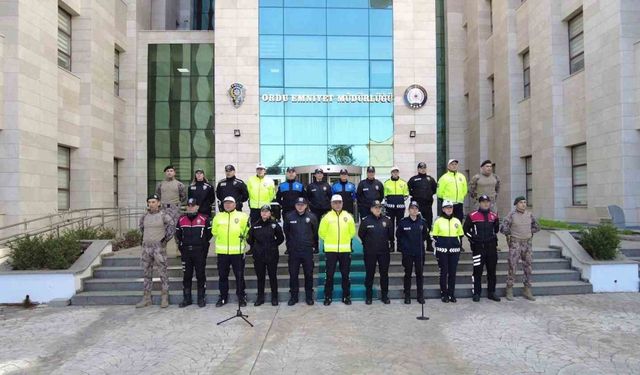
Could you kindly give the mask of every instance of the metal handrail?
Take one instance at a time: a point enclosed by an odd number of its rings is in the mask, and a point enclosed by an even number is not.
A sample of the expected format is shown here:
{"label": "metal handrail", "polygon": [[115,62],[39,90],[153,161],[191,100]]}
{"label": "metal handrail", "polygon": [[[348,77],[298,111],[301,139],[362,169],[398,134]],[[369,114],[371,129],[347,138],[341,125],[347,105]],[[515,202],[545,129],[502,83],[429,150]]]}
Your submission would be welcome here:
{"label": "metal handrail", "polygon": [[[20,232],[0,237],[0,244],[5,244],[28,235],[37,235],[54,232],[59,236],[60,230],[78,225],[82,228],[111,226],[115,223],[114,228],[119,236],[126,229],[137,228],[137,220],[131,221],[132,217],[142,215],[146,209],[145,207],[121,207],[119,208],[93,208],[60,212],[56,214],[50,214],[42,217],[24,221],[17,223],[0,227],[0,233],[6,230],[23,226]],[[34,223],[39,223],[40,221],[41,225],[30,228]],[[126,225],[123,225],[123,219],[127,220]],[[95,224],[94,220],[99,220]]]}

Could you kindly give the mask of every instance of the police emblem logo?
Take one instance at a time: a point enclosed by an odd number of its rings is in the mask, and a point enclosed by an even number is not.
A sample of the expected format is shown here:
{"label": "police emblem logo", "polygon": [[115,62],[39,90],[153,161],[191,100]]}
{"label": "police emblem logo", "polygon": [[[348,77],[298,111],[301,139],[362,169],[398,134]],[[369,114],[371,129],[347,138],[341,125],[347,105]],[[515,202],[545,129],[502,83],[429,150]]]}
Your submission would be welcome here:
{"label": "police emblem logo", "polygon": [[382,224],[383,227],[386,227],[387,225],[387,223],[383,221]]}
{"label": "police emblem logo", "polygon": [[235,181],[234,180],[233,185],[237,185],[237,181]]}
{"label": "police emblem logo", "polygon": [[209,187],[207,185],[203,185],[203,190],[205,190]]}
{"label": "police emblem logo", "polygon": [[276,228],[276,224],[271,224],[272,229],[275,229]]}
{"label": "police emblem logo", "polygon": [[323,190],[326,191],[328,189],[325,187],[323,187]]}
{"label": "police emblem logo", "polygon": [[378,190],[379,190],[379,186],[375,186],[375,189]]}
{"label": "police emblem logo", "polygon": [[349,219],[345,216],[343,219],[344,222],[347,222],[348,220]]}
{"label": "police emblem logo", "polygon": [[456,222],[454,225],[455,228],[458,228],[459,226],[458,222],[457,224]]}
{"label": "police emblem logo", "polygon": [[239,223],[239,218],[235,218],[234,221],[236,224]]}
{"label": "police emblem logo", "polygon": [[307,223],[311,222],[310,221],[310,218],[306,218],[305,221]]}

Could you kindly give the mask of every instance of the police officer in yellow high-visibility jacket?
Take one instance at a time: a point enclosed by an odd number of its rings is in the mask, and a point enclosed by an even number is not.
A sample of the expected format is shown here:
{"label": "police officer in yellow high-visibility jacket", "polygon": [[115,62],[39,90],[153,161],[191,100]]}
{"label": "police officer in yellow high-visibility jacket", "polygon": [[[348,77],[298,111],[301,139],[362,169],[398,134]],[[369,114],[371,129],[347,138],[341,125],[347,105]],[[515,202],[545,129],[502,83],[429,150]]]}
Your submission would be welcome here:
{"label": "police officer in yellow high-visibility jacket", "polygon": [[332,301],[332,297],[335,271],[337,262],[339,261],[342,280],[342,302],[347,305],[351,305],[350,290],[350,282],[349,277],[352,247],[351,242],[356,233],[354,218],[350,213],[342,209],[343,201],[340,195],[336,194],[331,197],[331,210],[323,216],[319,225],[318,233],[320,238],[324,241],[324,249],[326,260],[325,296],[324,303],[325,306],[330,305]]}
{"label": "police officer in yellow high-visibility jacket", "polygon": [[244,243],[248,230],[248,218],[247,214],[236,210],[236,203],[233,197],[229,196],[224,198],[223,203],[224,212],[217,214],[214,218],[212,224],[212,234],[215,239],[215,248],[217,256],[217,264],[219,272],[219,285],[220,295],[215,307],[220,307],[228,302],[228,295],[229,285],[228,278],[230,269],[228,268],[232,267],[236,283],[236,294],[240,302],[241,306],[246,306],[245,286],[243,273],[244,269]]}
{"label": "police officer in yellow high-visibility jacket", "polygon": [[391,177],[384,182],[384,194],[386,205],[386,214],[391,220],[394,231],[400,220],[404,218],[406,208],[405,201],[409,194],[408,183],[399,177],[399,169],[397,166],[393,166],[391,170]]}
{"label": "police officer in yellow high-visibility jacket", "polygon": [[252,224],[261,220],[260,213],[261,207],[265,205],[270,205],[276,194],[275,184],[273,180],[266,176],[266,170],[263,164],[257,164],[256,169],[256,174],[248,179],[246,183],[249,196],[250,218],[250,222]]}
{"label": "police officer in yellow high-visibility jacket", "polygon": [[463,205],[464,200],[467,194],[467,181],[465,176],[458,171],[458,160],[454,159],[449,159],[447,166],[448,171],[439,178],[438,183],[436,195],[440,202],[447,200],[453,202],[453,216],[457,218],[461,223],[464,220]]}

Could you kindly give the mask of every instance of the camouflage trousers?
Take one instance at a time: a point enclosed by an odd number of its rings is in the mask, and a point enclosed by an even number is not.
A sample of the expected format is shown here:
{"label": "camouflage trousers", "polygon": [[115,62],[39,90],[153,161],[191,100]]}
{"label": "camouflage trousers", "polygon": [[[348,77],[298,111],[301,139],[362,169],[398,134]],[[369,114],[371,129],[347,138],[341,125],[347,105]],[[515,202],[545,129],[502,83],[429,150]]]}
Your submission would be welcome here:
{"label": "camouflage trousers", "polygon": [[144,292],[151,292],[153,284],[152,280],[154,265],[157,266],[160,279],[161,279],[161,285],[162,291],[168,291],[169,287],[167,264],[167,257],[166,246],[159,243],[154,243],[150,244],[143,244],[142,247],[141,264],[143,269],[144,287]]}
{"label": "camouflage trousers", "polygon": [[169,207],[163,205],[163,209],[165,213],[166,213],[173,219],[174,225],[177,224],[178,220],[180,216],[180,207],[176,205],[171,204]]}
{"label": "camouflage trousers", "polygon": [[508,274],[506,279],[507,287],[513,287],[515,276],[518,266],[518,262],[522,262],[523,276],[523,283],[525,287],[531,287],[532,263],[532,245],[531,240],[521,240],[512,238],[509,243],[508,266]]}

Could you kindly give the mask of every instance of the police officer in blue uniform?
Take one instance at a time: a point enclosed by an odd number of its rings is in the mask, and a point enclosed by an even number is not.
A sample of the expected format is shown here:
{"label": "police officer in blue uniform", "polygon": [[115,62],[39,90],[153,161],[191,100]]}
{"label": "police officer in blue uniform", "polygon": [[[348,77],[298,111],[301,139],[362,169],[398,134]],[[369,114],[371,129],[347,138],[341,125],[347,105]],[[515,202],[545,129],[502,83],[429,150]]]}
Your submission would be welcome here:
{"label": "police officer in blue uniform", "polygon": [[356,186],[352,183],[348,181],[348,171],[345,169],[340,169],[340,179],[332,185],[332,194],[337,194],[342,197],[343,205],[343,209],[348,212],[355,216],[355,206],[354,204],[356,200]]}
{"label": "police officer in blue uniform", "polygon": [[304,196],[304,188],[303,184],[296,180],[296,169],[290,166],[286,171],[286,180],[278,185],[278,189],[276,195],[276,201],[281,207],[282,213],[282,217],[286,217],[288,213],[295,210],[295,205],[298,199],[299,198]]}

